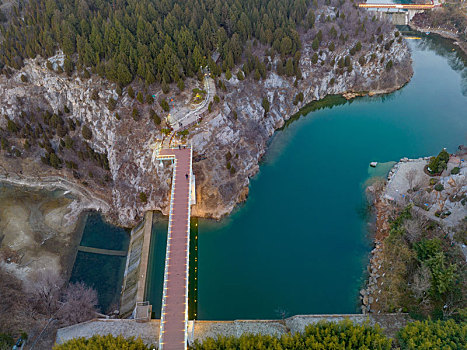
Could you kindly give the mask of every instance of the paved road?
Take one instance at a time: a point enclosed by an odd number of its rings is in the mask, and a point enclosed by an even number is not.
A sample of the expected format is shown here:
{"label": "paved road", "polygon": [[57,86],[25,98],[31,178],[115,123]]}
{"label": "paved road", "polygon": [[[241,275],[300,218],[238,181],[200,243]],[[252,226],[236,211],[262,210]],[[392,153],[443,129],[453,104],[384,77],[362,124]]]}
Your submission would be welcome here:
{"label": "paved road", "polygon": [[191,149],[165,149],[160,151],[159,157],[175,156],[175,161],[173,183],[172,187],[171,208],[169,219],[168,239],[166,255],[164,282],[164,290],[162,304],[161,322],[159,344],[159,349],[170,350],[186,349],[187,339],[188,293],[189,240],[190,206],[191,160]]}
{"label": "paved road", "polygon": [[196,109],[187,113],[181,118],[175,118],[175,115],[173,116],[175,120],[169,122],[172,127],[173,127],[174,131],[177,131],[185,126],[194,123],[198,119],[199,115],[203,113],[208,108],[209,102],[211,102],[213,98],[216,93],[216,87],[214,81],[209,75],[204,78],[204,88],[207,92],[206,97],[196,108]]}

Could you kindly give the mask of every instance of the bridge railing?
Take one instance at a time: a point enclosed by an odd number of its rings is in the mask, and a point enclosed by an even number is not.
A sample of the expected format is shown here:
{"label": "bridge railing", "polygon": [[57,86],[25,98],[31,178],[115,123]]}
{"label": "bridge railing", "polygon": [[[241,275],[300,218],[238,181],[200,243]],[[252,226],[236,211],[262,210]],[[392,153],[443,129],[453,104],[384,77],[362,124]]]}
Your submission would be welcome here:
{"label": "bridge railing", "polygon": [[[174,155],[160,155],[159,153],[158,158],[162,160],[174,160],[174,168],[172,176],[172,182],[170,198],[170,205],[169,216],[168,231],[166,251],[166,255],[164,273],[163,292],[161,314],[160,332],[159,341],[159,349],[162,349],[164,344],[163,340],[165,318],[167,291],[168,265],[170,259],[171,251],[172,229],[172,225],[174,205],[173,203],[175,190],[175,179],[176,173],[175,169],[177,165],[177,157]],[[185,343],[187,343],[188,306],[188,290],[189,268],[188,262],[186,265],[186,282],[185,289],[186,293],[185,300]],[[189,184],[188,211],[187,241],[187,245],[189,248],[190,234],[191,198],[192,182],[190,178]],[[189,173],[191,178],[192,170],[192,159],[193,149],[191,144],[189,145],[183,145],[184,148],[190,149],[190,160]],[[187,249],[186,261],[189,262],[189,249]],[[174,150],[179,149],[179,146],[169,147]]]}

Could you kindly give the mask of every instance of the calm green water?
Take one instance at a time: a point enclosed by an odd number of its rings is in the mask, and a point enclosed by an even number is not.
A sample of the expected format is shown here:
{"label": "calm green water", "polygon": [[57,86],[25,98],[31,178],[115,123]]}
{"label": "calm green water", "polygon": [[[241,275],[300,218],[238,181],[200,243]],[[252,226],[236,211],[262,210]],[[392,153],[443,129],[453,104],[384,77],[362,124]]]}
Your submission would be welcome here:
{"label": "calm green water", "polygon": [[145,299],[151,303],[153,312],[153,318],[160,318],[162,299],[162,294],[164,274],[164,267],[166,250],[168,223],[167,217],[163,217],[162,215],[155,213],[153,218],[153,222],[147,274],[146,297]]}
{"label": "calm green water", "polygon": [[466,142],[467,128],[467,71],[464,63],[455,51],[441,39],[425,39],[411,42],[415,74],[411,82],[401,90],[384,97],[362,98],[340,106],[314,112],[292,123],[275,135],[258,175],[252,179],[248,201],[226,220],[220,222],[200,221],[199,234],[199,299],[198,310],[200,319],[278,318],[282,314],[353,313],[358,311],[358,291],[362,284],[370,247],[366,229],[365,201],[363,197],[363,185],[369,175],[368,166],[371,161],[386,162],[397,160],[403,157],[418,157],[438,153],[443,146],[453,152],[459,144]]}
{"label": "calm green water", "polygon": [[[126,261],[126,257],[89,253],[78,251],[71,275],[70,282],[83,282],[97,290],[98,295],[99,307],[102,312],[109,312],[119,308],[119,300],[125,267]],[[127,250],[129,242],[129,233],[124,229],[113,226],[103,221],[102,217],[97,212],[90,212],[87,218],[80,245],[97,248],[113,250]]]}

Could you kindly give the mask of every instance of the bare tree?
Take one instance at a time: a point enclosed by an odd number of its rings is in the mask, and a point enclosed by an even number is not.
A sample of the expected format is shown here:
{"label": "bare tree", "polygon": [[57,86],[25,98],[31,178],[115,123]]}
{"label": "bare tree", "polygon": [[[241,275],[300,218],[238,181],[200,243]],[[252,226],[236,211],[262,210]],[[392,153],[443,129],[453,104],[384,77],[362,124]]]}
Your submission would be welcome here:
{"label": "bare tree", "polygon": [[9,272],[5,265],[0,261],[0,331],[16,334],[21,329],[25,329],[33,322],[30,317],[31,310],[23,289],[23,283],[13,273]]}
{"label": "bare tree", "polygon": [[432,277],[429,267],[424,264],[422,264],[417,270],[414,275],[413,284],[412,282],[411,288],[414,294],[417,299],[421,299],[423,304],[427,301],[428,293],[429,288],[430,290]]}
{"label": "bare tree", "polygon": [[59,307],[60,291],[65,281],[52,269],[45,269],[36,272],[31,277],[26,287],[31,305],[37,313],[47,316],[49,318],[56,313]]}
{"label": "bare tree", "polygon": [[95,317],[98,311],[97,307],[98,301],[97,292],[83,283],[79,282],[80,283],[69,284],[62,296],[62,305],[57,313],[57,318],[62,326],[66,326],[86,321]]}
{"label": "bare tree", "polygon": [[409,191],[412,191],[413,189],[413,184],[417,174],[417,171],[414,169],[410,169],[405,175],[406,179],[408,180],[409,186]]}

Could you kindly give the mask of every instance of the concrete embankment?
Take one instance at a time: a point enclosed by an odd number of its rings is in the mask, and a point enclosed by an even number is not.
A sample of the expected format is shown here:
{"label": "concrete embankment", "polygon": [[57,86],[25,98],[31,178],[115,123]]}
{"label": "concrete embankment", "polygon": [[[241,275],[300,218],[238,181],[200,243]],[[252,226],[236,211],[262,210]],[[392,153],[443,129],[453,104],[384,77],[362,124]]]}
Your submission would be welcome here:
{"label": "concrete embankment", "polygon": [[153,212],[149,211],[145,213],[144,222],[132,230],[127,258],[121,297],[120,302],[120,315],[123,317],[129,317],[132,313],[135,307],[137,301],[144,301],[147,269],[153,217]]}
{"label": "concrete embankment", "polygon": [[[244,334],[260,334],[276,336],[280,336],[288,332],[295,333],[304,331],[306,326],[322,321],[338,322],[347,319],[358,324],[367,322],[371,325],[377,324],[383,328],[384,333],[391,337],[409,321],[408,314],[397,314],[365,315],[360,314],[342,315],[298,315],[282,320],[246,320],[224,321],[189,321],[189,342],[202,341],[208,337],[229,336],[240,336]],[[87,322],[59,329],[57,333],[56,343],[60,344],[74,338],[81,337],[89,338],[96,334],[103,335],[111,334],[115,336],[121,335],[125,337],[139,337],[148,345],[156,344],[159,336],[159,319],[144,323],[139,323],[134,320],[124,319],[96,319]]]}

